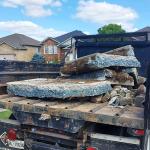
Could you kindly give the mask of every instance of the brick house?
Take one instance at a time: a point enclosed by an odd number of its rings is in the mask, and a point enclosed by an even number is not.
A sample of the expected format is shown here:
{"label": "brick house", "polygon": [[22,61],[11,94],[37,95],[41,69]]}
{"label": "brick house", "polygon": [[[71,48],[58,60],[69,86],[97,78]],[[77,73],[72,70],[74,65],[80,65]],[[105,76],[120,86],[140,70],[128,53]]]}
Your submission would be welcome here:
{"label": "brick house", "polygon": [[[59,36],[55,38],[53,38],[49,37],[42,42],[41,50],[40,51],[42,55],[46,58],[46,61],[47,63],[58,62],[58,63],[61,62],[64,57],[65,57],[66,53],[66,52],[71,50],[71,40],[72,42],[71,38],[75,36],[77,36],[86,35],[82,32],[77,30],[70,32],[63,35]],[[72,55],[70,52],[69,57],[71,58],[67,60],[70,60],[72,59]]]}
{"label": "brick house", "polygon": [[40,52],[45,58],[47,63],[59,63],[64,56],[64,52],[61,48],[57,46],[57,45],[60,43],[53,38],[49,37],[48,38],[43,41],[42,40]]}

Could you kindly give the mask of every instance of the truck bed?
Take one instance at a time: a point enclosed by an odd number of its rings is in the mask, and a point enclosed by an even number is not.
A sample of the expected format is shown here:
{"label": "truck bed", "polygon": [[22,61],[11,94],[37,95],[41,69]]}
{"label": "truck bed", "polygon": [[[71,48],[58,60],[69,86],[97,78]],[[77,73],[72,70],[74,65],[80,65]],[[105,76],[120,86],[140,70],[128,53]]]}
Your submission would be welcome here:
{"label": "truck bed", "polygon": [[144,109],[139,107],[127,106],[121,108],[108,106],[107,103],[99,103],[99,104],[86,101],[60,101],[37,99],[30,99],[23,97],[18,97],[10,95],[1,95],[0,98],[0,107],[7,109],[10,109],[15,112],[16,111],[31,112],[35,114],[46,115],[46,119],[50,119],[51,117],[52,116],[68,118],[79,120],[83,120],[88,122],[92,122],[106,124],[119,126],[133,128],[139,129],[143,129],[144,127]]}

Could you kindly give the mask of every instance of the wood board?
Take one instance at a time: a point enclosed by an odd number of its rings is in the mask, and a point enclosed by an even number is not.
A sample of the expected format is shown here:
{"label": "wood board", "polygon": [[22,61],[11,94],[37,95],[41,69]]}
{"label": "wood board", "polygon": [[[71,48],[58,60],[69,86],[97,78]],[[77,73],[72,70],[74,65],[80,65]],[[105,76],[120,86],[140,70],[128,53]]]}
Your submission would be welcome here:
{"label": "wood board", "polygon": [[22,111],[35,113],[42,114],[47,114],[51,116],[55,116],[59,117],[70,118],[79,120],[83,120],[91,122],[100,123],[119,126],[134,128],[139,129],[143,129],[144,127],[144,110],[143,108],[127,106],[124,108],[116,108],[108,106],[107,103],[103,103],[97,104],[89,102],[79,102],[81,101],[75,102],[71,102],[50,101],[52,102],[44,101],[39,99],[37,100],[31,99],[27,99],[24,97],[15,97],[7,95],[3,95],[1,96],[0,97],[0,107],[3,108],[11,109],[13,111]]}

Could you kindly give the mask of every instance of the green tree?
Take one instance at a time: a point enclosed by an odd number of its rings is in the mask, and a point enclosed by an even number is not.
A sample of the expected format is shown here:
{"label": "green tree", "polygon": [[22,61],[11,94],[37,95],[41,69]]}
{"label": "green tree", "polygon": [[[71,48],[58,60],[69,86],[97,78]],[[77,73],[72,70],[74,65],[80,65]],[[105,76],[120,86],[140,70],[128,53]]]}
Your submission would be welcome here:
{"label": "green tree", "polygon": [[41,63],[45,63],[45,58],[40,54],[34,54],[34,56],[32,58],[31,62]]}
{"label": "green tree", "polygon": [[121,33],[125,33],[126,32],[122,27],[121,25],[113,24],[110,24],[106,25],[98,29],[98,33],[101,34],[110,34]]}

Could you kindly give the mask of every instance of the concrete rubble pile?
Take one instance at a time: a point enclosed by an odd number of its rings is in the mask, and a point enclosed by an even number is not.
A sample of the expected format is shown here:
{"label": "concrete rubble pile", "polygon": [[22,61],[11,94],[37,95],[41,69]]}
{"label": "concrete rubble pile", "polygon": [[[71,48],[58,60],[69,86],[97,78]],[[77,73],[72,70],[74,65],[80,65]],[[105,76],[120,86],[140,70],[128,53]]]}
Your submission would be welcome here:
{"label": "concrete rubble pile", "polygon": [[119,107],[128,105],[132,105],[141,107],[144,100],[145,92],[145,88],[144,84],[146,79],[143,77],[138,76],[137,68],[141,67],[140,66],[140,62],[136,59],[133,48],[133,47],[129,45],[124,47],[123,47],[109,51],[105,53],[97,53],[82,57],[74,61],[65,64],[61,69],[61,76],[57,79],[37,79],[14,82],[7,83],[7,89],[9,94],[28,97],[49,98],[49,100],[54,99],[67,99],[69,100],[73,98],[79,98],[78,99],[86,98],[92,102],[97,103],[101,103],[108,102],[108,104],[114,107]]}

